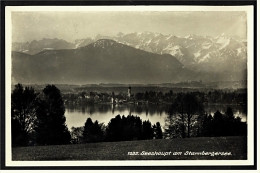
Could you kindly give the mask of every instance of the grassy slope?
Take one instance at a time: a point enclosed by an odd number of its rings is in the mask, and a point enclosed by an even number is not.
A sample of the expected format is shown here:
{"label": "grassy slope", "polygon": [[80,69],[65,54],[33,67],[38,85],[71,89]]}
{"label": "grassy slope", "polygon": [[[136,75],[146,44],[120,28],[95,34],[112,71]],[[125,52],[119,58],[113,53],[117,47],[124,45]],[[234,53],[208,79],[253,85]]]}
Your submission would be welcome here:
{"label": "grassy slope", "polygon": [[[233,160],[247,159],[247,154],[246,137],[202,137],[200,138],[179,139],[165,140],[167,139],[156,140],[133,141],[115,142],[93,143],[84,144],[52,146],[44,146],[22,147],[13,148],[12,151],[13,160],[42,160],[46,161],[49,160],[212,160]],[[155,151],[160,152],[184,152],[179,156],[171,155],[167,156],[157,155],[152,156],[150,155],[128,155],[128,152],[143,152],[141,151],[151,152]],[[184,155],[185,151],[200,152],[204,151],[207,152],[230,152],[233,154],[230,156],[214,156]]]}

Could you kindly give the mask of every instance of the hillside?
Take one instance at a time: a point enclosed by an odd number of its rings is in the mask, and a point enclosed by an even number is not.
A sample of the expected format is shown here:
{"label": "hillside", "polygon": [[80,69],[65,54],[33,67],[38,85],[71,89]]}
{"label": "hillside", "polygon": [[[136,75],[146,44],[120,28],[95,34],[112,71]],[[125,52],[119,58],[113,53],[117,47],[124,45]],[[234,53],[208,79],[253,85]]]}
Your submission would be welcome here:
{"label": "hillside", "polygon": [[13,65],[12,70],[12,77],[16,82],[29,83],[98,83],[102,82],[105,83],[109,82],[130,83],[154,83],[173,82],[182,80],[193,73],[189,70],[183,67],[183,66],[177,59],[170,55],[160,55],[147,52],[140,50],[115,42],[115,41],[103,39],[78,49],[50,50],[46,50],[34,55],[30,55],[14,52],[12,54],[12,61]]}

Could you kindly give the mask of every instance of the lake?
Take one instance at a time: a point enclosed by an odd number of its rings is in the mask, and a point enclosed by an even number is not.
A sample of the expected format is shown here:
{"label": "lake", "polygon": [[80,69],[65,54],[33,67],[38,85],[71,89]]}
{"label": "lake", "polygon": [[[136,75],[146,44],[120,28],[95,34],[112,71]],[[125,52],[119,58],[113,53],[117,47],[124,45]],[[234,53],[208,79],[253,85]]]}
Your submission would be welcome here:
{"label": "lake", "polygon": [[[65,113],[66,119],[66,124],[70,130],[72,126],[77,127],[84,126],[85,121],[90,117],[93,121],[98,120],[99,123],[104,123],[106,126],[112,117],[113,119],[117,115],[125,116],[130,115],[135,115],[139,116],[143,120],[149,120],[153,126],[156,122],[160,122],[161,126],[164,127],[164,120],[167,115],[168,110],[170,105],[136,105],[130,104],[132,105],[120,104],[116,105],[108,104],[99,104],[89,105],[81,103],[81,104],[67,104]],[[229,107],[231,107],[235,116],[240,116],[244,122],[247,121],[247,111],[246,106],[233,105]],[[218,110],[222,113],[226,111],[228,106],[224,105],[203,105],[206,112],[212,115]]]}

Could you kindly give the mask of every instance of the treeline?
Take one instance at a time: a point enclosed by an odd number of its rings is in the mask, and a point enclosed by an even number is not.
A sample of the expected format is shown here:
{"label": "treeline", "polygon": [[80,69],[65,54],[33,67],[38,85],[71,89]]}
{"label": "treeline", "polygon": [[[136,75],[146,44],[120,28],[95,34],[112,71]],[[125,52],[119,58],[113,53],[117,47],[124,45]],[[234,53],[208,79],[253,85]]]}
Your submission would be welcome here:
{"label": "treeline", "polygon": [[80,103],[93,104],[99,102],[111,102],[111,99],[118,100],[124,101],[128,101],[142,103],[160,104],[167,103],[172,103],[177,97],[179,93],[192,93],[201,103],[206,104],[224,104],[247,105],[247,94],[246,90],[234,90],[230,91],[222,90],[217,90],[207,91],[205,88],[205,91],[198,91],[188,92],[188,91],[176,93],[171,90],[167,92],[157,91],[153,91],[137,92],[131,95],[130,99],[127,94],[122,92],[115,94],[114,92],[108,93],[104,92],[100,93],[94,92],[88,92],[82,91],[75,93],[64,94],[63,97],[66,103]]}
{"label": "treeline", "polygon": [[91,118],[88,118],[83,127],[72,127],[71,134],[73,143],[83,143],[106,142],[124,141],[154,139],[160,139],[164,138],[168,139],[177,138],[202,137],[236,136],[247,136],[247,122],[242,122],[240,117],[235,117],[230,107],[228,107],[226,112],[223,114],[218,111],[212,116],[205,113],[200,103],[189,93],[185,94],[179,94],[178,98],[174,104],[172,104],[168,117],[165,120],[164,132],[162,132],[162,128],[159,122],[153,125],[147,120],[142,121],[140,117],[131,115],[125,116],[118,115],[110,120],[107,126],[102,123],[98,123],[97,119],[94,123]]}
{"label": "treeline", "polygon": [[198,119],[199,127],[197,130],[197,136],[211,137],[213,136],[217,137],[218,136],[246,136],[247,134],[247,124],[246,122],[242,122],[240,117],[235,117],[231,108],[229,107],[228,107],[226,112],[223,114],[218,111],[215,112],[213,116],[211,115],[206,115],[208,114],[199,117]]}
{"label": "treeline", "polygon": [[246,122],[242,122],[240,117],[235,117],[231,108],[229,106],[224,114],[222,114],[217,110],[213,116],[205,113],[203,105],[198,99],[194,93],[178,93],[171,106],[169,110],[168,115],[165,120],[165,138],[176,138],[180,137],[180,138],[204,136],[230,136],[247,135],[247,126]]}
{"label": "treeline", "polygon": [[153,125],[151,123],[148,119],[143,121],[139,118],[141,117],[131,115],[123,116],[118,115],[111,119],[107,126],[102,123],[98,123],[97,119],[94,123],[91,118],[88,118],[85,123],[83,127],[72,127],[71,133],[72,137],[72,143],[84,143],[105,142],[126,141],[135,140],[158,139],[162,139],[163,135],[161,126],[159,122]]}
{"label": "treeline", "polygon": [[[198,100],[200,102],[204,104],[235,104],[246,105],[247,103],[247,92],[243,90],[237,90],[229,92],[228,92],[221,90],[212,90],[214,91],[204,92],[199,91],[191,92],[180,92],[183,93],[189,93],[195,96]],[[134,98],[138,101],[141,100],[146,100],[152,103],[156,103],[165,102],[172,103],[177,97],[179,93],[175,93],[171,90],[168,92],[164,92],[166,93],[153,91],[139,92],[136,93]]]}

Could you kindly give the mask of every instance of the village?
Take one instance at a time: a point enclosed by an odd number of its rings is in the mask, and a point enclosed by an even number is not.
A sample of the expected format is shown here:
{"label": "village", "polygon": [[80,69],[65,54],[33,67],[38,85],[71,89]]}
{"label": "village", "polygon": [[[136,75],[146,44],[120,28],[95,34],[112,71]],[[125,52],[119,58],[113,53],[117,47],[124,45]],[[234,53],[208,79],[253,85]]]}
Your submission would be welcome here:
{"label": "village", "polygon": [[[129,86],[127,90],[127,94],[126,92],[120,92],[117,94],[114,93],[116,92],[112,92],[111,94],[106,93],[108,92],[103,92],[99,93],[95,91],[93,91],[89,92],[89,94],[83,91],[78,94],[71,93],[65,94],[63,96],[65,104],[75,104],[79,103],[100,104],[135,104],[137,105],[148,104],[148,94],[142,98],[136,98],[136,95],[131,91],[131,87]],[[157,104],[162,104],[163,100],[162,99],[158,99],[156,103]]]}
{"label": "village", "polygon": [[242,105],[246,104],[246,100],[247,98],[246,93],[242,90],[237,90],[227,91],[221,90],[199,91],[195,91],[183,88],[179,92],[179,89],[172,88],[172,91],[169,87],[167,91],[163,92],[158,90],[157,92],[153,90],[142,92],[132,92],[132,88],[131,86],[125,87],[125,91],[115,92],[117,91],[105,92],[91,91],[88,93],[85,91],[79,91],[76,93],[70,93],[72,92],[62,94],[65,104],[77,104],[81,103],[88,104],[126,104],[145,105],[149,104],[153,105],[168,104],[172,104],[172,101],[176,98],[178,94],[189,92],[193,94],[197,98],[199,102],[205,105],[209,104],[214,105],[220,104],[227,103],[231,105]]}

